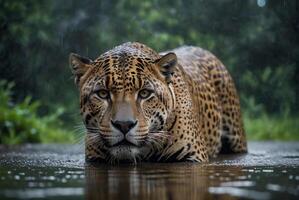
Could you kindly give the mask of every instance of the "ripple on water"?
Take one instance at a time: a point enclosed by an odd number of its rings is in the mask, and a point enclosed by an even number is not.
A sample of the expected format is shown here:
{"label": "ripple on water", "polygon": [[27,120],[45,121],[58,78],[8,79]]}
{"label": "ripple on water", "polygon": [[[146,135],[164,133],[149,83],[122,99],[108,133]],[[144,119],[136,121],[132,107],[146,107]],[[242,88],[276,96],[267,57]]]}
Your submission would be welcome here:
{"label": "ripple on water", "polygon": [[262,192],[251,190],[238,188],[232,187],[211,187],[208,189],[210,193],[219,195],[226,194],[236,197],[254,199],[265,200],[270,199],[271,196],[269,192]]}
{"label": "ripple on water", "polygon": [[82,188],[46,188],[42,189],[38,188],[33,188],[35,189],[29,189],[11,190],[7,189],[7,190],[0,191],[0,195],[1,194],[8,198],[28,199],[46,198],[53,197],[62,197],[69,196],[67,197],[78,196],[82,196],[84,193],[84,189]]}
{"label": "ripple on water", "polygon": [[234,181],[230,182],[224,182],[220,184],[223,187],[252,187],[256,185],[256,183],[252,181]]}

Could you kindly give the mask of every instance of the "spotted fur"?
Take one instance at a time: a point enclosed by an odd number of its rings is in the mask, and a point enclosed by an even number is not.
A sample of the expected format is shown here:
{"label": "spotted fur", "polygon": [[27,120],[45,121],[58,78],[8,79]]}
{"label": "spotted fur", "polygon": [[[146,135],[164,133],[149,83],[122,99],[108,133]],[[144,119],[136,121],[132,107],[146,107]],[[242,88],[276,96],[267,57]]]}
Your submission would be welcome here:
{"label": "spotted fur", "polygon": [[[70,65],[80,92],[80,109],[87,132],[86,137],[86,160],[91,161],[97,161],[114,163],[124,161],[135,162],[139,160],[148,161],[182,161],[205,162],[211,157],[215,156],[220,152],[247,152],[247,145],[243,127],[239,101],[235,87],[231,77],[223,64],[213,55],[209,52],[200,48],[187,46],[175,49],[170,52],[157,53],[145,45],[136,42],[123,44],[108,51],[93,61],[75,54],[70,54]],[[132,123],[119,125],[115,121],[128,122]],[[146,99],[142,98],[150,93]]]}

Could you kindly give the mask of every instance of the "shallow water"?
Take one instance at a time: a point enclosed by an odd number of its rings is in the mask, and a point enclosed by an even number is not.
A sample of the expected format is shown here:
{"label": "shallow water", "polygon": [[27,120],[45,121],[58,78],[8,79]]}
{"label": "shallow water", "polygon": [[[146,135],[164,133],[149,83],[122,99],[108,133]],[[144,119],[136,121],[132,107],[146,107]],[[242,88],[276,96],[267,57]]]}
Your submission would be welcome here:
{"label": "shallow water", "polygon": [[107,165],[88,165],[84,163],[84,155],[82,149],[75,145],[29,145],[10,148],[0,146],[0,199],[120,199],[247,199],[298,199],[299,195],[299,143],[250,142],[249,147],[249,153],[241,155],[222,155],[207,164],[173,163],[166,164],[148,163],[143,163],[136,166],[130,165],[111,166]]}

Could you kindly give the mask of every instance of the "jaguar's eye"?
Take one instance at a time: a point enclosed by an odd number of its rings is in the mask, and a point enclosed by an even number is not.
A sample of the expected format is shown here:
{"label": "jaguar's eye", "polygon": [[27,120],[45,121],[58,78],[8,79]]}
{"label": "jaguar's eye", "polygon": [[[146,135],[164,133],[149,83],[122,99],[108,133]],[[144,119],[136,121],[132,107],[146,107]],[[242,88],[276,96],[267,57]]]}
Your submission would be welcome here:
{"label": "jaguar's eye", "polygon": [[144,99],[148,98],[153,92],[151,90],[145,89],[141,89],[143,90],[139,91],[139,95],[138,93],[139,98]]}
{"label": "jaguar's eye", "polygon": [[102,89],[96,92],[96,93],[100,98],[104,99],[108,99],[110,95],[109,92],[109,91]]}

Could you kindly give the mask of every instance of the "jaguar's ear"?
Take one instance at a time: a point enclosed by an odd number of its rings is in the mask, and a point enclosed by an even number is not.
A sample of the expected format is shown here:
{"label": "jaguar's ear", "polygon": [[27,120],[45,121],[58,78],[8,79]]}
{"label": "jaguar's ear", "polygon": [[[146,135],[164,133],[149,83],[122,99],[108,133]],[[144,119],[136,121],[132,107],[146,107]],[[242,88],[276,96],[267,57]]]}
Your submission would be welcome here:
{"label": "jaguar's ear", "polygon": [[72,52],[69,56],[69,64],[72,72],[74,76],[75,82],[78,86],[80,82],[80,79],[86,72],[91,66],[92,60],[89,59],[81,56],[77,54],[73,53]]}
{"label": "jaguar's ear", "polygon": [[167,83],[169,83],[171,82],[171,78],[174,72],[175,67],[177,63],[177,58],[176,54],[171,52],[172,53],[167,53],[167,54],[162,56],[161,58],[156,60],[155,62],[159,68],[160,71],[165,78]]}

